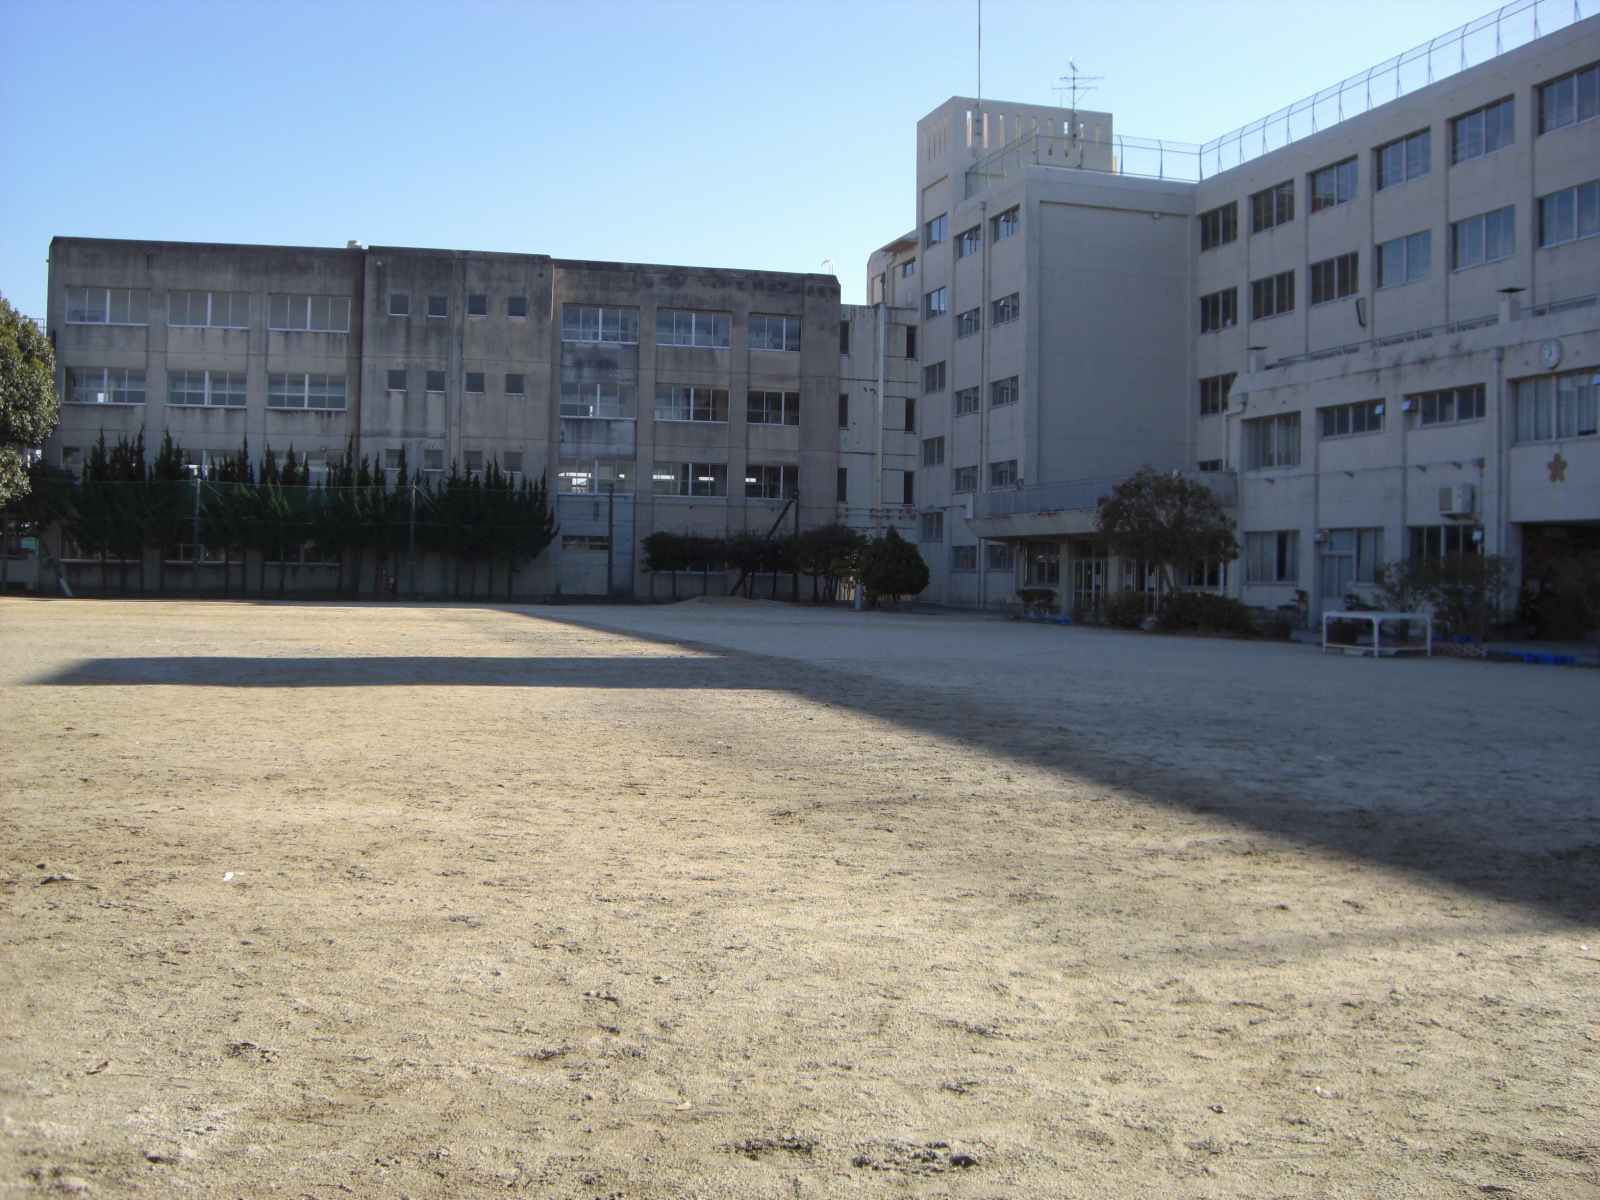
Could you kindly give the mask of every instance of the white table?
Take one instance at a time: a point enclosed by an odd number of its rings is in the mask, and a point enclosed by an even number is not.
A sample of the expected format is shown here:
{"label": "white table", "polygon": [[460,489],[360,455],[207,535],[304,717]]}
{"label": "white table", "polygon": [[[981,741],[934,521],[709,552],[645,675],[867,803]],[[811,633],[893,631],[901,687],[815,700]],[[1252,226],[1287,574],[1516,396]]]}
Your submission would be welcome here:
{"label": "white table", "polygon": [[[1393,656],[1405,653],[1420,653],[1431,657],[1432,635],[1431,614],[1381,611],[1332,611],[1324,611],[1322,648],[1325,652],[1331,649],[1347,654],[1370,655],[1374,657]],[[1329,629],[1335,621],[1365,622],[1370,626],[1371,634],[1370,641],[1358,640],[1353,644],[1329,642]],[[1383,645],[1382,632],[1386,624],[1399,622],[1419,624],[1423,627],[1424,639],[1419,645],[1409,640],[1402,643]]]}

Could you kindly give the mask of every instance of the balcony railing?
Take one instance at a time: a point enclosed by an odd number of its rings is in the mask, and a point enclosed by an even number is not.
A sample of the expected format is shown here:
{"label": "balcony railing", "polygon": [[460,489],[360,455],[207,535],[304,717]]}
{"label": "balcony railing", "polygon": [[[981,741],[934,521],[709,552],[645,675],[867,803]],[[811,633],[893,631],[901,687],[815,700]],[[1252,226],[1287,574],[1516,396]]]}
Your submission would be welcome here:
{"label": "balcony railing", "polygon": [[[1012,516],[1095,509],[1102,498],[1131,476],[1116,475],[979,493],[973,497],[973,518]],[[1204,484],[1224,507],[1235,507],[1237,492],[1236,476],[1231,472],[1181,471],[1181,475]]]}

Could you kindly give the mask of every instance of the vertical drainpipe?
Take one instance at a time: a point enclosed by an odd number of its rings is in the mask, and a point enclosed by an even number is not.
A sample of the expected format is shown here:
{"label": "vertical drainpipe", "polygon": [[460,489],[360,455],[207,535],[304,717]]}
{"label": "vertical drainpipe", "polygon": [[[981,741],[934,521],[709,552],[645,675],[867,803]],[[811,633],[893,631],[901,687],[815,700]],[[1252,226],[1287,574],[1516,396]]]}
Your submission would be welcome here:
{"label": "vertical drainpipe", "polygon": [[[1504,362],[1505,348],[1501,346],[1493,348],[1495,409],[1494,418],[1494,441],[1495,517],[1492,525],[1494,545],[1484,547],[1484,552],[1505,556],[1509,547],[1509,508],[1507,490],[1507,454],[1509,409],[1506,402]],[[1521,562],[1514,567],[1514,584],[1521,585]],[[1482,473],[1480,469],[1480,493],[1482,489]]]}
{"label": "vertical drainpipe", "polygon": [[875,536],[881,534],[881,522],[884,504],[883,489],[884,452],[884,391],[886,384],[886,345],[888,324],[887,311],[888,274],[886,269],[883,294],[877,306],[877,387],[874,408],[874,455],[875,471],[873,515]]}
{"label": "vertical drainpipe", "polygon": [[[988,369],[988,355],[990,332],[988,301],[990,286],[990,268],[991,232],[987,220],[987,200],[980,202],[981,253],[980,338],[980,378],[978,388],[979,439],[976,488],[968,503],[974,502],[977,495],[987,491],[987,475]],[[980,538],[978,546],[978,607],[980,611],[986,610],[988,600],[986,555],[986,539]]]}

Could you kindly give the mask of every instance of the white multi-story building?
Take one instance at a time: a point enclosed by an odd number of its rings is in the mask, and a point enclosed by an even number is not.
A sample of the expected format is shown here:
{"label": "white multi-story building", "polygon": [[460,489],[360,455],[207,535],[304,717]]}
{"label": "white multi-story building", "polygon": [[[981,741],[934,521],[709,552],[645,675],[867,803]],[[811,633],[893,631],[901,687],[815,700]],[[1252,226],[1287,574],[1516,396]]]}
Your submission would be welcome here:
{"label": "white multi-story building", "polygon": [[[1091,604],[1102,589],[1146,585],[1132,564],[1106,563],[1090,537],[1097,498],[1140,465],[1196,472],[1237,515],[1245,555],[1225,572],[1197,563],[1194,580],[1270,608],[1299,601],[1313,611],[1364,590],[1379,562],[1411,555],[1482,551],[1510,556],[1527,580],[1548,581],[1554,561],[1577,549],[1600,549],[1600,464],[1595,382],[1600,346],[1600,18],[1574,19],[1573,7],[1523,1],[1432,46],[1203,148],[1137,141],[1114,134],[1110,114],[954,98],[918,123],[917,229],[874,254],[867,269],[871,300],[918,310],[921,319],[914,499],[923,553],[936,575],[930,598],[991,607],[1025,583],[1059,588],[1064,603]],[[1460,70],[1484,40],[1565,15],[1566,25]],[[1452,75],[1405,93],[1405,71]]]}

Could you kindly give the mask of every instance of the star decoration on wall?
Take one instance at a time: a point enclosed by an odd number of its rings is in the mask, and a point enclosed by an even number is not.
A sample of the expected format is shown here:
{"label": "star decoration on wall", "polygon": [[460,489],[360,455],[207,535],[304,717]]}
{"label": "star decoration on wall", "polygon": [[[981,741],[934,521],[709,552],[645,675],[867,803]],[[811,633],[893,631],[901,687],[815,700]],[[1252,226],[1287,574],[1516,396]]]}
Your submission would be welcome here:
{"label": "star decoration on wall", "polygon": [[1547,465],[1550,482],[1564,482],[1568,463],[1558,451]]}

